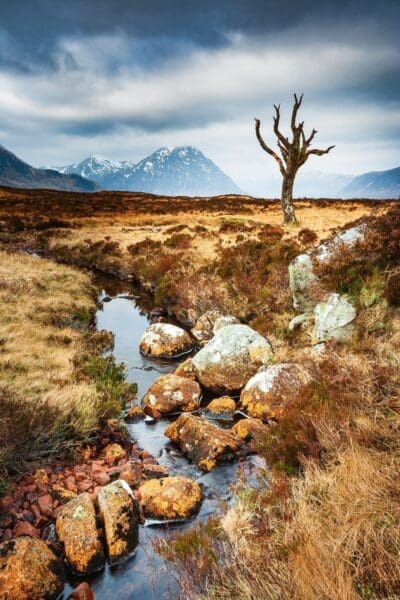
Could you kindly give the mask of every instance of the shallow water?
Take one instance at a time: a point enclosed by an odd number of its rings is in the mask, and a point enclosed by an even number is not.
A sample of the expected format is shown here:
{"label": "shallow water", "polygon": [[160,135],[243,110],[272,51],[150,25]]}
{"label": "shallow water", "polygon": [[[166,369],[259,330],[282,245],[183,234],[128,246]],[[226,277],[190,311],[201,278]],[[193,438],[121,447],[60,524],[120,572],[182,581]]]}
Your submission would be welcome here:
{"label": "shallow water", "polygon": [[[161,374],[173,371],[179,363],[172,361],[152,361],[142,356],[139,351],[139,342],[143,332],[150,323],[149,314],[152,307],[150,299],[126,283],[102,277],[98,279],[97,284],[102,291],[100,297],[105,299],[96,315],[97,329],[112,331],[115,340],[113,353],[117,362],[124,362],[127,381],[138,384],[138,399],[140,400],[150,386]],[[113,568],[107,567],[91,581],[97,600],[126,600],[130,599],[145,600],[177,599],[179,595],[179,587],[172,571],[152,549],[152,539],[167,536],[172,529],[181,530],[192,525],[193,521],[183,523],[166,525],[147,520],[144,526],[140,528],[140,541],[136,554],[123,564]],[[196,519],[203,519],[219,511],[222,502],[230,502],[232,497],[231,486],[236,479],[238,462],[219,466],[210,473],[204,473],[188,462],[163,433],[169,421],[165,418],[154,422],[141,421],[127,425],[131,435],[141,448],[151,453],[160,463],[168,466],[170,474],[177,474],[192,477],[202,486],[204,498],[200,512]],[[261,463],[257,457],[250,456],[240,463],[248,476],[255,475]],[[68,596],[69,586],[64,597]]]}

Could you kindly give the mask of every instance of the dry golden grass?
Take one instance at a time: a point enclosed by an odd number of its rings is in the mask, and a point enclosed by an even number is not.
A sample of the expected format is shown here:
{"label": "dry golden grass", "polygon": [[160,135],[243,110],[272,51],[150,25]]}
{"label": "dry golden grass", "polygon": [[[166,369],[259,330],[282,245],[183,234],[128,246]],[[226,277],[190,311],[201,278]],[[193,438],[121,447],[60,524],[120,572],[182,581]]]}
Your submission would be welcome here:
{"label": "dry golden grass", "polygon": [[58,265],[48,260],[0,251],[0,409],[1,413],[0,436],[0,475],[6,471],[23,468],[28,462],[47,457],[74,446],[75,442],[82,439],[97,428],[105,409],[105,398],[99,392],[99,387],[95,377],[85,377],[77,368],[84,349],[95,334],[87,335],[88,325],[96,305],[95,294],[89,275],[72,268]]}

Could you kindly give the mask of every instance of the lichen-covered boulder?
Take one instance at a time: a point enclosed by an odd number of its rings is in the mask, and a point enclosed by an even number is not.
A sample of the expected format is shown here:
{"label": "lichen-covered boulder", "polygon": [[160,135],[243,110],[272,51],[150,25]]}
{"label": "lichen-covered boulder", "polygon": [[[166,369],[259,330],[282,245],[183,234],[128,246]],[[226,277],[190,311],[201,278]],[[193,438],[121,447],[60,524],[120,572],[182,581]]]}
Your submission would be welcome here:
{"label": "lichen-covered boulder", "polygon": [[236,408],[236,404],[234,400],[229,396],[222,396],[224,397],[217,398],[211,401],[204,409],[204,413],[208,418],[224,420],[225,419],[229,420],[233,418]]}
{"label": "lichen-covered boulder", "polygon": [[172,374],[168,374],[160,377],[150,388],[143,398],[142,403],[146,411],[146,406],[156,410],[160,415],[177,412],[189,412],[198,408],[201,400],[201,390],[199,384],[195,381]]}
{"label": "lichen-covered boulder", "polygon": [[191,332],[194,338],[200,343],[204,343],[213,337],[213,330],[214,324],[217,319],[221,317],[221,313],[217,310],[209,310],[200,316],[197,320],[195,325],[192,329]]}
{"label": "lichen-covered boulder", "polygon": [[140,509],[139,505],[126,481],[119,479],[103,487],[99,492],[97,500],[100,514],[103,520],[108,554],[110,564],[115,564],[125,557],[131,554],[135,549],[138,543],[138,529],[140,518]]}
{"label": "lichen-covered boulder", "polygon": [[234,434],[243,440],[247,442],[254,440],[260,440],[268,435],[269,431],[268,427],[259,419],[249,417],[240,419],[231,429]]}
{"label": "lichen-covered boulder", "polygon": [[332,239],[320,245],[312,252],[303,254],[296,257],[289,266],[289,282],[293,300],[293,305],[296,310],[306,313],[312,311],[316,303],[312,293],[312,286],[318,279],[314,271],[314,262],[321,263],[326,262],[333,258],[340,248],[351,248],[365,239],[366,226],[362,224],[341,232]]}
{"label": "lichen-covered boulder", "polygon": [[317,342],[323,342],[329,339],[334,339],[338,341],[345,341],[349,339],[354,331],[354,321],[356,317],[356,309],[346,296],[334,293],[329,295],[326,301],[315,306],[315,334]]}
{"label": "lichen-covered boulder", "polygon": [[198,511],[201,504],[202,498],[201,488],[196,482],[189,478],[176,476],[157,479],[151,479],[143,483],[139,488],[140,502],[145,516],[150,518],[170,520],[185,519],[193,517]]}
{"label": "lichen-covered boulder", "polygon": [[59,596],[63,589],[65,581],[64,571],[62,563],[43,541],[32,537],[23,536],[16,539],[4,542],[0,546],[0,600],[56,600]]}
{"label": "lichen-covered boulder", "polygon": [[143,334],[139,344],[140,351],[147,356],[163,358],[176,357],[188,352],[192,349],[193,345],[191,338],[186,331],[181,328],[171,324],[163,323],[156,323],[149,326]]}
{"label": "lichen-covered boulder", "polygon": [[311,377],[308,371],[303,366],[287,363],[272,365],[256,373],[247,383],[241,392],[240,401],[240,405],[246,412],[249,416],[266,420],[270,418],[279,418],[282,414],[286,406],[304,392],[311,382]]}
{"label": "lichen-covered boulder", "polygon": [[229,431],[216,426],[206,419],[186,414],[181,416],[167,427],[164,434],[172,440],[188,457],[193,462],[201,469],[205,471],[210,471],[220,462],[231,460],[237,456],[242,449],[242,440]]}
{"label": "lichen-covered boulder", "polygon": [[268,364],[273,354],[271,343],[258,333],[246,325],[240,324],[223,326],[215,335],[191,360],[198,379],[203,386],[215,392],[227,392],[240,390],[246,382],[257,370],[263,364]]}
{"label": "lichen-covered boulder", "polygon": [[56,519],[56,532],[59,539],[64,545],[67,562],[73,572],[79,575],[89,574],[98,571],[103,567],[105,560],[103,551],[96,525],[96,517],[95,508],[90,496],[88,493],[84,493],[71,500],[63,506]]}

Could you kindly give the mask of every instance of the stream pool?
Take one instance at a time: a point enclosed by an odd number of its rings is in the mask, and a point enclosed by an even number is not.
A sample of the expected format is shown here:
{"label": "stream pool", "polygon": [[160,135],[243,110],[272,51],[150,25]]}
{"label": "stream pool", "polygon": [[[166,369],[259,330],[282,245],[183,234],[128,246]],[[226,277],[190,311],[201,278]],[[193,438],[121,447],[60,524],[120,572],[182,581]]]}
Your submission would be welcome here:
{"label": "stream pool", "polygon": [[[109,278],[99,277],[96,282],[101,291],[100,297],[101,303],[96,315],[96,325],[99,330],[107,330],[114,334],[114,354],[116,361],[125,363],[127,381],[138,384],[138,402],[150,386],[160,375],[173,371],[178,366],[176,361],[156,361],[143,357],[139,351],[139,340],[150,322],[151,300],[128,283]],[[97,600],[150,600],[179,599],[179,586],[173,571],[153,550],[152,540],[169,534],[172,529],[181,530],[192,525],[193,521],[176,524],[168,524],[147,520],[140,528],[140,541],[135,555],[116,567],[107,567],[90,581]],[[204,473],[186,460],[163,433],[169,421],[163,418],[157,421],[141,421],[127,425],[132,439],[156,458],[160,464],[166,464],[171,475],[183,475],[193,478],[201,485],[203,493],[203,503],[196,520],[205,519],[219,510],[223,502],[230,502],[232,498],[231,486],[236,480],[237,462],[218,466],[210,473]],[[262,460],[255,456],[249,456],[240,462],[248,477],[256,476],[259,466],[263,466]],[[63,597],[67,597],[72,588],[68,586]]]}

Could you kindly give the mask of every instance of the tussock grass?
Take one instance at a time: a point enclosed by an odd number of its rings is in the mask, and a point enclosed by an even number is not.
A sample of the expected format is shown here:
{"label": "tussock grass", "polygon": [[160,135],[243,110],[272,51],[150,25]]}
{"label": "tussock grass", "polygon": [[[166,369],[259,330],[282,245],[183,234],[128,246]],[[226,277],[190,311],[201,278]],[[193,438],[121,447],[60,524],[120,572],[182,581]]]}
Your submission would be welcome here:
{"label": "tussock grass", "polygon": [[[89,369],[92,354],[99,351],[98,343],[104,343],[104,336],[89,331],[89,323],[96,305],[96,295],[88,274],[38,258],[0,251],[0,475],[21,470],[28,464],[74,448],[77,443],[85,439],[97,429],[101,419],[117,415],[121,407],[121,398],[124,392],[121,370],[115,365],[109,366],[110,359],[97,358],[98,363],[94,372]],[[104,371],[108,382],[108,389],[104,387]]]}

